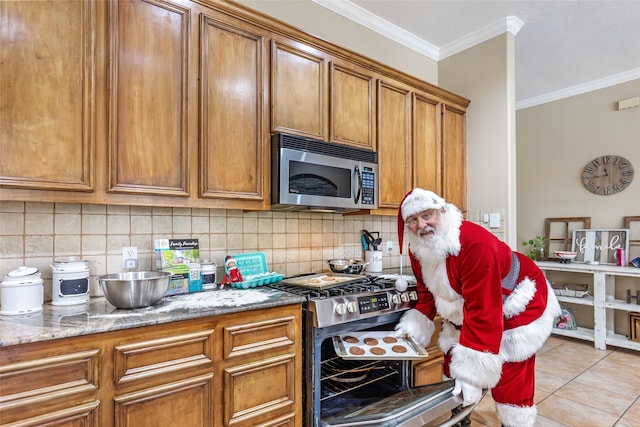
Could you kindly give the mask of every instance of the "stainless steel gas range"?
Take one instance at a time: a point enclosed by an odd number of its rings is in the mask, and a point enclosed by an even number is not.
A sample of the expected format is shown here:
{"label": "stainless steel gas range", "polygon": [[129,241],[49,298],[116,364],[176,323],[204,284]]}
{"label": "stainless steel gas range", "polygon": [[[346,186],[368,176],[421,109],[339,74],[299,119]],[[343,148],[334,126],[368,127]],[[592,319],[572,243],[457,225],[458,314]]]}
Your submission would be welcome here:
{"label": "stainless steel gas range", "polygon": [[381,358],[377,360],[342,357],[336,352],[334,337],[359,332],[392,331],[403,312],[411,308],[417,299],[415,284],[402,291],[395,289],[395,276],[310,275],[288,279],[268,286],[306,297],[307,301],[303,305],[303,393],[304,425],[308,427],[385,426],[459,426],[470,425],[468,417],[472,407],[460,408],[460,399],[452,395],[453,381],[448,381],[421,387],[412,387],[411,360],[399,358]]}

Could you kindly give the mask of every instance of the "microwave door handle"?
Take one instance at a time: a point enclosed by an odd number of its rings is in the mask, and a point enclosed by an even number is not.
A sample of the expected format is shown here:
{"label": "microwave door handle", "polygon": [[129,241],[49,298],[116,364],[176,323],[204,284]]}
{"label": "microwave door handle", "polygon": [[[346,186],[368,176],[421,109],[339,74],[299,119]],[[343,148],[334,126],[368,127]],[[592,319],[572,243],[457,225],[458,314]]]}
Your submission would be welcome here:
{"label": "microwave door handle", "polygon": [[354,196],[354,204],[358,204],[360,199],[362,188],[362,177],[358,165],[356,165],[354,169],[354,175],[353,177],[355,193]]}

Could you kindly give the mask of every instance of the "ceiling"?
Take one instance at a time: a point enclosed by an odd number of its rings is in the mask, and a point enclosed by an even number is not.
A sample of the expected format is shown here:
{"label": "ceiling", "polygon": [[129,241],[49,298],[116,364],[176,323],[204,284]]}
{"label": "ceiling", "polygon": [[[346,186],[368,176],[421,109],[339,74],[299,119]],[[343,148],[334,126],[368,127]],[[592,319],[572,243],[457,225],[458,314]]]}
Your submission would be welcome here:
{"label": "ceiling", "polygon": [[640,0],[379,0],[312,0],[325,7],[438,61],[508,31],[515,35],[515,75],[517,108],[522,108],[586,92],[640,78]]}

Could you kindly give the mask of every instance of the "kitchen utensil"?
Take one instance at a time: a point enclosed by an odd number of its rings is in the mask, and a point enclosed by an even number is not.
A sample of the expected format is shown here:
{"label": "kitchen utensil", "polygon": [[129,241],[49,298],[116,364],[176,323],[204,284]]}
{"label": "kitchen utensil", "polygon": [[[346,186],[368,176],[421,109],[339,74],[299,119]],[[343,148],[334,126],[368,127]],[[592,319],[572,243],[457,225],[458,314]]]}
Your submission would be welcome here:
{"label": "kitchen utensil", "polygon": [[369,246],[373,244],[374,238],[370,232],[368,230],[364,229],[363,231],[362,229],[362,234],[364,237]]}
{"label": "kitchen utensil", "polygon": [[363,248],[364,251],[367,251],[368,249],[368,243],[366,238],[364,234],[361,237]]}
{"label": "kitchen utensil", "polygon": [[133,272],[119,273],[101,276],[97,279],[102,290],[107,300],[113,305],[118,308],[125,309],[129,309],[145,307],[153,305],[159,302],[167,291],[172,273],[161,271],[141,271]]}
{"label": "kitchen utensil", "polygon": [[334,259],[328,261],[331,271],[335,273],[354,274],[360,274],[368,263],[361,260],[349,259]]}
{"label": "kitchen utensil", "polygon": [[378,251],[380,245],[382,241],[382,238],[378,237],[373,241],[372,246],[374,251]]}
{"label": "kitchen utensil", "polygon": [[5,277],[0,287],[1,305],[0,315],[15,315],[39,312],[42,311],[43,299],[43,281],[40,273],[37,268],[22,266],[17,269],[9,272]]}

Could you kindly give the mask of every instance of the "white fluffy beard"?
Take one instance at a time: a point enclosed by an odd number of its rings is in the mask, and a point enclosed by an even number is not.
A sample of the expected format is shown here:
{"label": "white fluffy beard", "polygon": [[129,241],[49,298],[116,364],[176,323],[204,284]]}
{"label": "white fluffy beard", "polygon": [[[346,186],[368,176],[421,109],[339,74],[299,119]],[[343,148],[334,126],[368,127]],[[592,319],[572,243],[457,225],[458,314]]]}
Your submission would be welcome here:
{"label": "white fluffy beard", "polygon": [[[460,242],[459,238],[462,219],[462,215],[459,209],[451,204],[447,204],[444,212],[440,212],[440,219],[438,224],[432,232],[426,235],[420,235],[420,229],[415,233],[409,230],[408,235],[409,248],[417,258],[421,261],[423,265],[432,263],[436,264],[440,262],[450,255],[457,255],[460,250]],[[421,230],[429,229],[431,227],[426,227]]]}

